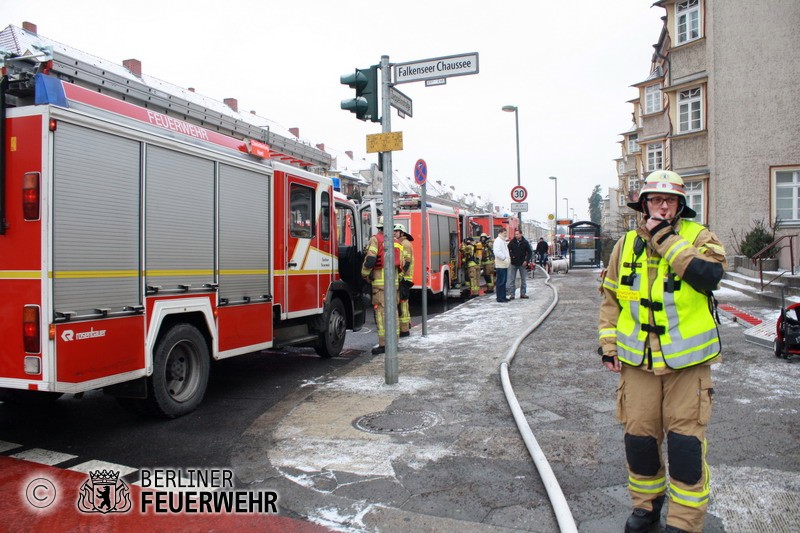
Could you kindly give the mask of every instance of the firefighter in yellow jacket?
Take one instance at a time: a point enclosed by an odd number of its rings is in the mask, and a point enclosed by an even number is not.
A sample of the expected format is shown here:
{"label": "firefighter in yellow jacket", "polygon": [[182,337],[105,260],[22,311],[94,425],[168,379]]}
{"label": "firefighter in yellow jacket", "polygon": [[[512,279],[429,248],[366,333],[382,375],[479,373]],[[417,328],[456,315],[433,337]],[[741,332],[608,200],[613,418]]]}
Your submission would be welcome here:
{"label": "firefighter in yellow jacket", "polygon": [[[384,255],[384,244],[383,221],[382,216],[375,228],[379,231],[370,238],[362,267],[361,274],[367,283],[371,283],[372,291],[372,303],[375,313],[375,319],[378,337],[378,346],[372,349],[372,355],[385,353],[385,318]],[[402,245],[392,238],[395,247],[394,254],[395,266],[398,273],[395,277],[395,286],[393,290],[397,291],[399,279],[400,266],[402,259]],[[396,318],[394,323],[398,325],[397,332],[399,336],[399,322]],[[394,311],[397,315],[396,305]]]}
{"label": "firefighter in yellow jacket", "polygon": [[461,251],[462,265],[465,270],[465,273],[468,279],[468,284],[470,291],[470,297],[474,297],[479,295],[479,288],[478,273],[480,261],[475,255],[475,250],[472,237],[466,237],[464,240],[460,250]]}
{"label": "firefighter in yellow jacket", "polygon": [[401,262],[401,268],[398,293],[399,325],[399,337],[405,337],[410,336],[410,331],[411,317],[409,303],[410,291],[413,286],[413,277],[414,269],[413,248],[411,243],[414,239],[413,236],[406,232],[405,227],[401,224],[395,224],[394,229],[394,237],[402,244],[403,254]]}
{"label": "firefighter in yellow jacket", "polygon": [[[676,172],[659,170],[646,177],[638,201],[627,205],[644,214],[642,223],[619,240],[613,249],[602,284],[603,299],[600,310],[599,325],[600,354],[606,369],[620,374],[617,396],[617,418],[624,426],[624,442],[633,512],[627,520],[624,531],[632,533],[649,531],[659,520],[665,497],[669,496],[666,532],[701,532],[709,500],[709,471],[706,461],[707,444],[705,434],[711,413],[713,389],[710,364],[719,360],[721,347],[717,325],[714,319],[712,293],[722,278],[726,264],[724,248],[716,235],[699,223],[690,221],[697,214],[687,205],[683,180]],[[664,439],[667,445],[668,473],[661,452]]]}

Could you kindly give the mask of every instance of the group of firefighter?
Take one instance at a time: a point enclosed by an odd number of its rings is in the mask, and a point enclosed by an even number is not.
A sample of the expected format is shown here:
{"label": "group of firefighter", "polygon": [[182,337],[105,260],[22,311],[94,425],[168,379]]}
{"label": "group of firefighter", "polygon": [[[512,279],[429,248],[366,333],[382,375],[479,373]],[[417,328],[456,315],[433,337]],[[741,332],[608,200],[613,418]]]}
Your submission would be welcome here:
{"label": "group of firefighter", "polygon": [[[375,312],[375,318],[379,344],[371,350],[374,355],[385,353],[385,305],[384,250],[385,242],[383,219],[381,218],[376,226],[378,231],[371,238],[367,246],[361,273],[362,278],[372,286],[372,302]],[[394,259],[396,271],[397,303],[396,315],[397,333],[399,337],[406,337],[410,335],[411,318],[409,304],[410,291],[413,284],[414,260],[411,242],[415,239],[406,230],[402,224],[394,224],[393,229],[393,244],[395,248]],[[482,233],[476,243],[472,237],[466,237],[460,249],[462,263],[466,268],[466,283],[471,297],[478,296],[480,291],[479,276],[483,274],[486,284],[486,293],[494,292],[495,278],[495,260],[489,235]]]}
{"label": "group of firefighter", "polygon": [[460,248],[462,263],[466,268],[466,281],[470,297],[478,296],[480,291],[479,279],[482,274],[486,283],[485,292],[490,293],[494,292],[495,264],[495,259],[492,246],[489,235],[482,233],[479,237],[477,242],[471,237],[466,237],[463,242]]}

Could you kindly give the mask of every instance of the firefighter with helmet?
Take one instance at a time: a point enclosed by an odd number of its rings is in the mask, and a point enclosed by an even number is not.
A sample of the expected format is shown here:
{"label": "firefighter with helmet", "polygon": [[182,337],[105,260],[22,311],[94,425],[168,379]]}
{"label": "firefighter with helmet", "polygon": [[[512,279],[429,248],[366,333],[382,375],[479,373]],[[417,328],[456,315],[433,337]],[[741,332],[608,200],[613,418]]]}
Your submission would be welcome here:
{"label": "firefighter with helmet", "polygon": [[[669,498],[666,526],[668,532],[701,532],[709,500],[709,471],[706,461],[707,445],[705,435],[711,413],[713,389],[710,364],[719,361],[721,348],[718,329],[713,314],[713,291],[722,278],[726,265],[725,251],[718,237],[704,226],[691,220],[697,213],[687,205],[683,179],[678,173],[659,169],[647,176],[637,201],[627,205],[644,215],[638,228],[628,232],[614,246],[602,284],[603,299],[599,317],[599,353],[606,369],[619,374],[616,411],[618,421],[624,425],[624,443],[628,474],[628,484],[633,510],[625,525],[625,532],[645,532],[658,522],[667,494]],[[668,472],[661,452],[664,438],[667,446]]]}
{"label": "firefighter with helmet", "polygon": [[[371,284],[372,290],[372,303],[375,313],[375,319],[378,337],[378,346],[372,348],[372,355],[385,353],[385,297],[384,274],[385,267],[384,262],[384,246],[383,217],[381,217],[376,225],[377,233],[370,238],[361,271],[361,275],[367,283]],[[394,251],[394,263],[398,273],[395,277],[395,291],[397,290],[399,279],[399,266],[402,259],[402,245],[397,241],[393,239]],[[399,336],[399,322],[396,317],[397,332]],[[397,309],[396,305],[394,312],[397,317]]]}
{"label": "firefighter with helmet", "polygon": [[486,284],[486,293],[494,293],[494,282],[495,260],[492,248],[493,246],[489,236],[485,233],[482,233],[479,238],[482,248],[481,259],[481,263],[483,270],[483,274]]}
{"label": "firefighter with helmet", "polygon": [[476,256],[472,237],[466,237],[463,241],[461,248],[462,264],[466,270],[470,292],[470,297],[475,297],[479,295],[479,283],[478,278],[479,260]]}
{"label": "firefighter with helmet", "polygon": [[410,331],[411,317],[409,303],[410,291],[413,286],[413,275],[414,271],[413,254],[413,248],[410,242],[415,239],[406,230],[402,224],[394,224],[394,237],[402,244],[403,256],[401,262],[401,268],[398,293],[399,333],[399,337],[406,337],[410,336]]}

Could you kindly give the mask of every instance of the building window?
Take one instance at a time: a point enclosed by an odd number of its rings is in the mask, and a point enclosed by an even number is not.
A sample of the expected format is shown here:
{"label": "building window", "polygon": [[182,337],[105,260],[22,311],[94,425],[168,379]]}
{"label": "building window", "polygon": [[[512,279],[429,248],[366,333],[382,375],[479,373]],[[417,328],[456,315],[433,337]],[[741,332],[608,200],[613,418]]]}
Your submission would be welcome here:
{"label": "building window", "polygon": [[648,114],[658,112],[662,110],[661,83],[645,87],[645,113]]}
{"label": "building window", "polygon": [[702,92],[700,87],[678,92],[678,133],[684,133],[703,130],[702,111]]}
{"label": "building window", "polygon": [[618,198],[618,206],[621,207],[625,207],[626,205],[626,199],[622,191],[619,191]]}
{"label": "building window", "polygon": [[656,170],[663,169],[663,143],[652,143],[647,145],[647,169],[649,173]]}
{"label": "building window", "polygon": [[625,166],[623,162],[622,161],[618,161],[617,165],[618,175],[620,175],[624,174],[625,170]]}
{"label": "building window", "polygon": [[638,134],[630,134],[628,138],[628,153],[633,153],[641,151],[638,144]]}
{"label": "building window", "polygon": [[686,0],[676,4],[677,43],[680,45],[700,38],[700,11],[699,0]]}
{"label": "building window", "polygon": [[800,220],[800,168],[794,169],[783,169],[774,171],[775,192],[776,202],[776,217],[781,221],[795,221]]}
{"label": "building window", "polygon": [[698,214],[693,220],[700,223],[704,223],[705,221],[703,209],[704,205],[704,182],[700,180],[701,181],[689,181],[685,182],[685,190],[687,198],[687,206],[694,210]]}
{"label": "building window", "polygon": [[638,177],[639,176],[630,176],[628,179],[628,191],[631,192],[638,191],[640,188],[640,181]]}

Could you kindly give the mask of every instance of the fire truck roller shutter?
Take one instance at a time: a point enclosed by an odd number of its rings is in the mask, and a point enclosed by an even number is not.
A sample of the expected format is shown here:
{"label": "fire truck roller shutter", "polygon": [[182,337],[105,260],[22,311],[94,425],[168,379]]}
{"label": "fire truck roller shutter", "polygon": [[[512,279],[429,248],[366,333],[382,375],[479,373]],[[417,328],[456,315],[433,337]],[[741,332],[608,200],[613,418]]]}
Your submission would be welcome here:
{"label": "fire truck roller shutter", "polygon": [[123,307],[141,305],[139,258],[140,173],[141,144],[135,141],[62,121],[53,137],[53,269],[54,311],[59,312],[73,311],[81,315],[95,315],[98,308],[120,311]]}
{"label": "fire truck roller shutter", "polygon": [[146,154],[146,168],[145,179],[147,207],[146,214],[146,285],[159,286],[165,290],[178,289],[187,285],[194,289],[202,288],[206,284],[214,283],[214,207],[215,167],[214,162],[203,158],[149,145]]}
{"label": "fire truck roller shutter", "polygon": [[270,187],[271,175],[220,164],[219,204],[220,299],[232,303],[248,301],[263,301],[265,296],[270,296],[270,259],[271,255],[270,242]]}

